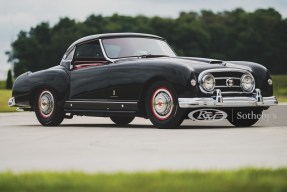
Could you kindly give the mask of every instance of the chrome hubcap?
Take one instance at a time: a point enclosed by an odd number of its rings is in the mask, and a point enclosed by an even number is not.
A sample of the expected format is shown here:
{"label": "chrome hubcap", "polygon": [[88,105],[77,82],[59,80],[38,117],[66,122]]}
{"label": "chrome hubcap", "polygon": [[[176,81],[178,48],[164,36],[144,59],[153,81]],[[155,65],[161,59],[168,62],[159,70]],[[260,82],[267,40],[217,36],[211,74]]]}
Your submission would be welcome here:
{"label": "chrome hubcap", "polygon": [[153,94],[152,101],[152,109],[154,114],[158,119],[163,120],[168,118],[172,112],[174,106],[173,101],[173,99],[170,92],[165,88],[160,88]]}
{"label": "chrome hubcap", "polygon": [[43,91],[39,97],[38,103],[39,109],[39,111],[42,117],[46,118],[50,117],[54,110],[54,99],[52,93],[48,91]]}

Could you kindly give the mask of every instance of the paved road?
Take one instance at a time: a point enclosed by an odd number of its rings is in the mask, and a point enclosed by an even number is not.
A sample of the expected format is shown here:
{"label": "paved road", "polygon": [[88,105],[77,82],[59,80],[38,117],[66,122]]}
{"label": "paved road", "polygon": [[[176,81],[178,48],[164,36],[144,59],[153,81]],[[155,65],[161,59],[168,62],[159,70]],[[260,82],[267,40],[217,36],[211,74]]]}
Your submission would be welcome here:
{"label": "paved road", "polygon": [[214,123],[199,123],[188,120],[177,130],[162,130],[154,128],[148,120],[138,118],[133,121],[132,125],[124,127],[115,126],[108,118],[76,117],[71,120],[67,120],[59,127],[41,127],[32,112],[14,113],[0,113],[0,171],[7,170],[19,171],[42,170],[75,170],[108,172],[115,171],[130,171],[166,169],[176,170],[181,169],[207,169],[236,168],[249,166],[264,167],[276,167],[287,166],[287,106],[278,106],[269,110],[270,119],[260,120],[257,125],[251,128],[234,128],[226,120]]}

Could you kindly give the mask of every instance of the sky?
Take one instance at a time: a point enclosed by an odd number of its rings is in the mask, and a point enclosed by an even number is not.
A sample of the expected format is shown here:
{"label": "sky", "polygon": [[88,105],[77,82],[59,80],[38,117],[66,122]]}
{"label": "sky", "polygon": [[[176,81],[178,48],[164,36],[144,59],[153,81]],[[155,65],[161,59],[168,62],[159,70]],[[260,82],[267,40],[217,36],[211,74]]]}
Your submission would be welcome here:
{"label": "sky", "polygon": [[17,34],[22,30],[27,31],[31,28],[44,21],[50,23],[51,26],[57,23],[60,17],[69,17],[81,21],[85,20],[86,17],[92,14],[101,14],[105,16],[109,16],[115,13],[133,16],[138,15],[170,17],[177,17],[180,12],[183,11],[189,12],[190,11],[210,10],[217,12],[227,10],[232,10],[240,7],[247,11],[253,11],[259,8],[267,8],[271,7],[279,11],[285,19],[287,16],[287,0],[205,0],[82,0],[78,1],[66,0],[0,0],[0,80],[6,78],[7,69],[11,66],[7,62],[7,57],[4,52],[10,50],[10,44],[17,38]]}

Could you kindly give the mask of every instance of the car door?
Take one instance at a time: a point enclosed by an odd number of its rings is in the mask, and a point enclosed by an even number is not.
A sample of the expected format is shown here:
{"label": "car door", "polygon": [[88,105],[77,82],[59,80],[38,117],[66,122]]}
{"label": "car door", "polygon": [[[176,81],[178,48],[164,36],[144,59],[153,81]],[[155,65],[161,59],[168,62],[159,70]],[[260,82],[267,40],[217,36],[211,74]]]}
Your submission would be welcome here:
{"label": "car door", "polygon": [[107,107],[105,105],[101,104],[101,100],[107,99],[107,95],[108,81],[107,77],[108,69],[108,61],[104,57],[98,40],[94,41],[88,42],[76,46],[74,53],[70,78],[70,101],[74,108],[83,109],[104,109]]}
{"label": "car door", "polygon": [[110,86],[108,92],[110,99],[114,99],[126,101],[138,101],[140,96],[140,90],[142,89],[143,83],[145,80],[145,72],[143,68],[139,65],[126,63],[122,62],[124,63],[119,63],[111,64],[109,67],[109,74],[108,74]]}

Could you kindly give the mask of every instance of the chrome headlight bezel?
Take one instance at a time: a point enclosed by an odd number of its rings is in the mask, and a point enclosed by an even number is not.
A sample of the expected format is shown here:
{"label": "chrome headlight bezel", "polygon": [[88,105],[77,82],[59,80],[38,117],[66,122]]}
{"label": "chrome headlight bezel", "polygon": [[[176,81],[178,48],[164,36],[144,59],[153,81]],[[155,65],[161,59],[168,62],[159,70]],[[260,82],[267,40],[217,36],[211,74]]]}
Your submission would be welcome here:
{"label": "chrome headlight bezel", "polygon": [[209,73],[205,75],[204,75],[201,80],[201,86],[204,91],[210,93],[214,91],[215,85],[215,79],[213,75]]}
{"label": "chrome headlight bezel", "polygon": [[248,74],[243,74],[240,80],[240,85],[243,91],[246,92],[253,92],[255,88],[255,82],[254,77],[250,74],[246,73]]}

